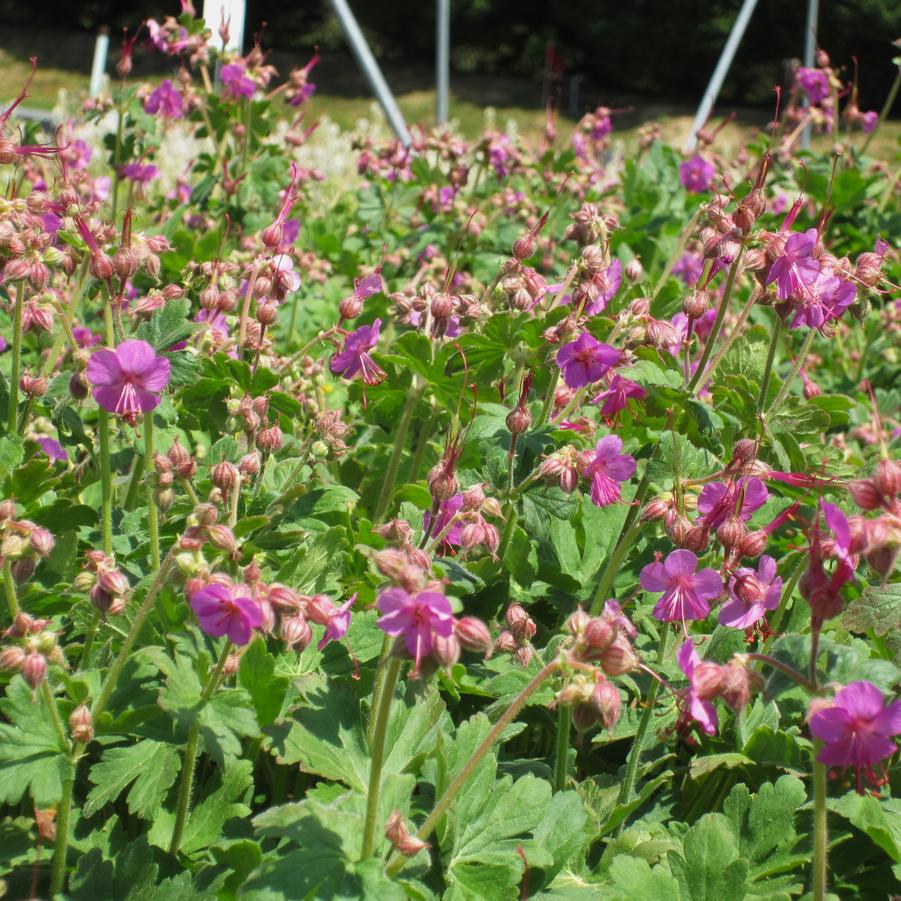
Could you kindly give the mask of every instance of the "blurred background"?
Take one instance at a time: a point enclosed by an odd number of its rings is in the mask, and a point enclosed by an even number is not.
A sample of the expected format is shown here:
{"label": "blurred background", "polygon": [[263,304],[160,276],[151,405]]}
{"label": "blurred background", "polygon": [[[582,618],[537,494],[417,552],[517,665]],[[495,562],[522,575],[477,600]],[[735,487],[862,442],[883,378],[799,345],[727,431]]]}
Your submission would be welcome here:
{"label": "blurred background", "polygon": [[[740,7],[740,0],[451,0],[451,117],[471,136],[484,125],[484,107],[496,108],[499,125],[512,118],[525,133],[542,128],[545,102],[550,98],[563,116],[573,120],[598,104],[633,107],[616,125],[630,129],[649,119],[673,119],[675,128],[694,111]],[[132,31],[145,19],[179,13],[178,3],[161,0],[84,0],[43,0],[39,7],[16,0],[0,0],[0,99],[14,94],[28,69],[28,56],[37,55],[41,64],[29,104],[50,109],[60,88],[73,92],[86,89],[96,31],[104,25],[112,31],[108,71],[114,67],[123,28]],[[257,34],[281,74],[305,62],[318,44],[323,57],[312,78],[318,86],[314,111],[347,126],[368,110],[373,99],[353,60],[328,1],[310,0],[289,4],[275,0],[248,0],[245,51]],[[349,1],[407,119],[429,123],[434,115],[435,3],[431,0]],[[738,125],[764,124],[774,109],[773,86],[786,81],[786,64],[804,54],[806,0],[760,0],[716,105],[719,115],[735,110]],[[901,0],[820,0],[819,42],[851,82],[854,57],[859,61],[860,108],[881,108],[897,69],[891,58],[901,52],[890,43],[901,35]],[[136,48],[133,78],[148,78],[167,69],[169,62],[144,41]]]}

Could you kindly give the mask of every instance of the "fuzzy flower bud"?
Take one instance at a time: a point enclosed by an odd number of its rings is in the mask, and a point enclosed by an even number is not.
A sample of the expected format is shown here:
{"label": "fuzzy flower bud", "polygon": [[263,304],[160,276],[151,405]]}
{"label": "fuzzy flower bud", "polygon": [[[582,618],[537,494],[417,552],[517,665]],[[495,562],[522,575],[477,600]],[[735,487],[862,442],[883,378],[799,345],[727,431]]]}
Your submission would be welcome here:
{"label": "fuzzy flower bud", "polygon": [[94,733],[93,724],[91,714],[89,708],[83,704],[74,709],[69,718],[69,726],[73,740],[79,743],[87,744],[93,739]]}
{"label": "fuzzy flower bud", "polygon": [[486,658],[490,656],[493,648],[493,643],[489,629],[483,621],[475,617],[467,616],[456,620],[454,627],[454,633],[461,647],[466,650],[484,655]]}

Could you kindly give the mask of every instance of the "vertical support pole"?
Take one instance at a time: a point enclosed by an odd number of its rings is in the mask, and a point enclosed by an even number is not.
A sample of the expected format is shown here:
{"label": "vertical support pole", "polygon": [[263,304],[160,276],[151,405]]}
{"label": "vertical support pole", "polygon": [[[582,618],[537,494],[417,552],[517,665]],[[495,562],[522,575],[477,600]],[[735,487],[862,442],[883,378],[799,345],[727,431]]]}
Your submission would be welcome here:
{"label": "vertical support pole", "polygon": [[[815,59],[816,41],[818,22],[818,16],[819,0],[808,0],[805,30],[804,55],[804,67],[813,67]],[[809,124],[803,131],[801,137],[801,149],[808,149],[810,145],[811,130]],[[805,107],[807,102],[805,97]]]}
{"label": "vertical support pole", "polygon": [[409,146],[413,141],[402,114],[354,16],[345,0],[329,0],[357,62],[361,69],[395,133],[404,145]]}
{"label": "vertical support pole", "polygon": [[229,37],[225,49],[237,52],[240,55],[243,51],[245,26],[246,18],[246,0],[203,0],[203,18],[205,26],[213,32],[213,46],[217,45],[216,37],[223,21],[228,22]]}
{"label": "vertical support pole", "polygon": [[733,61],[736,52],[758,0],[744,0],[711,78],[694,119],[689,137],[685,144],[685,151],[689,152],[695,148],[697,134],[707,120],[709,116]]}
{"label": "vertical support pole", "polygon": [[93,98],[99,95],[102,87],[107,61],[109,45],[109,30],[108,26],[102,26],[99,30],[96,38],[91,70],[89,86],[89,96]]}
{"label": "vertical support pole", "polygon": [[436,120],[438,125],[442,125],[447,122],[449,115],[450,22],[450,0],[437,0],[436,17]]}

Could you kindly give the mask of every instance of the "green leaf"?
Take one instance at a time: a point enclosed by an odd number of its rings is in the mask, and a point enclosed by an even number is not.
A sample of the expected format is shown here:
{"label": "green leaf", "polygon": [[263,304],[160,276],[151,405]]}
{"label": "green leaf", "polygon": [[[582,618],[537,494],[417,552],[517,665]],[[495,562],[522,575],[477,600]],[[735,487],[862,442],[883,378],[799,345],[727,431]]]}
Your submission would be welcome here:
{"label": "green leaf", "polygon": [[330,570],[334,574],[336,560],[345,544],[346,536],[344,528],[336,526],[318,535],[308,544],[295,550],[278,571],[277,580],[291,586],[304,593],[315,593],[324,590]]}
{"label": "green leaf", "polygon": [[830,809],[849,820],[853,825],[862,831],[877,845],[886,852],[895,864],[901,863],[901,799],[889,798],[883,799],[851,792],[842,797],[828,801]]}
{"label": "green leaf", "polygon": [[521,586],[528,587],[533,581],[537,573],[538,561],[536,549],[526,533],[522,528],[516,527],[513,531],[512,537],[507,550],[503,558],[503,566]]}
{"label": "green leaf", "polygon": [[5,481],[6,477],[17,467],[22,463],[24,455],[24,446],[22,440],[16,436],[7,436],[0,439],[0,482]]}
{"label": "green leaf", "polygon": [[730,769],[744,765],[753,765],[754,760],[741,753],[733,752],[724,752],[694,757],[690,765],[689,772],[690,778],[696,780],[720,768]]}
{"label": "green leaf", "polygon": [[91,768],[89,778],[95,787],[89,792],[84,808],[84,815],[89,817],[106,804],[114,800],[133,782],[128,794],[128,808],[131,813],[143,819],[151,819],[156,816],[169,789],[175,781],[180,769],[180,759],[176,749],[171,745],[148,739],[129,746],[105,749],[102,760]]}
{"label": "green leaf", "polygon": [[61,799],[64,780],[74,778],[74,771],[67,749],[63,748],[54,727],[42,692],[34,698],[30,687],[18,673],[9,683],[6,695],[0,702],[0,711],[9,723],[0,723],[0,803],[16,804],[29,791],[37,808],[51,807]]}
{"label": "green leaf", "polygon": [[683,855],[670,853],[669,858],[671,868],[685,896],[693,901],[722,901],[727,898],[739,901],[747,895],[745,885],[748,872],[748,862],[739,857],[737,841],[730,827],[729,820],[721,814],[706,814],[687,831],[683,839]]}
{"label": "green leaf", "polygon": [[256,712],[257,721],[262,727],[271,724],[281,712],[289,681],[286,677],[274,675],[275,669],[275,657],[267,652],[265,642],[257,637],[242,655],[239,664],[237,681],[239,686],[245,690],[250,697]]}
{"label": "green leaf", "polygon": [[149,321],[142,323],[138,328],[136,333],[137,337],[148,342],[160,353],[167,351],[174,345],[184,340],[192,334],[195,328],[194,323],[189,319],[191,307],[190,299],[182,298],[167,302],[163,307],[152,315]]}
{"label": "green leaf", "polygon": [[[306,704],[293,711],[290,717],[263,730],[271,739],[271,749],[282,765],[300,764],[301,769],[327,779],[338,781],[361,793],[366,793],[369,781],[370,759],[359,698],[352,688],[331,680],[325,687],[312,694]],[[412,702],[405,702],[395,695],[386,734],[387,753],[383,765],[383,774],[400,773],[412,768],[431,749],[444,708],[437,691],[429,691],[426,695]]]}
{"label": "green leaf", "polygon": [[[252,810],[247,806],[253,786],[252,763],[248,760],[233,760],[226,765],[224,771],[215,771],[198,792],[199,800],[194,806],[185,825],[181,847],[182,853],[189,855],[212,845],[221,839],[222,830],[225,823],[234,818],[247,818]],[[172,837],[176,814],[163,808],[149,830],[148,837],[151,844],[167,850]]]}
{"label": "green leaf", "polygon": [[[842,617],[842,625],[850,631],[865,632],[872,629],[876,636],[887,636],[891,639],[896,638],[901,628],[901,583],[892,583],[883,587],[871,586],[865,589],[860,596],[849,604]],[[901,666],[901,642],[889,642],[894,651],[895,663]]]}
{"label": "green leaf", "polygon": [[678,881],[662,865],[651,866],[643,859],[619,854],[612,861],[609,868],[609,874],[615,888],[620,889],[623,894],[615,894],[609,897],[624,901],[682,901]]}

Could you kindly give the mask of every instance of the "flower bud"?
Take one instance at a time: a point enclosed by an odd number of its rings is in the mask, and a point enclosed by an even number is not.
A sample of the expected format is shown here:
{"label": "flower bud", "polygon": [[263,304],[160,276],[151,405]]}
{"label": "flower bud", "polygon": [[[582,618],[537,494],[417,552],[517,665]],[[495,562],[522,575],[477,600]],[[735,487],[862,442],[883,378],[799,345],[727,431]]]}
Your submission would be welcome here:
{"label": "flower bud", "polygon": [[462,495],[463,500],[461,510],[465,512],[474,511],[478,512],[481,508],[485,500],[485,496],[482,484],[477,484],[464,491]]}
{"label": "flower bud", "polygon": [[704,526],[700,525],[695,525],[687,530],[683,539],[683,547],[697,554],[704,552],[708,547],[710,540],[710,530]]}
{"label": "flower bud", "polygon": [[221,461],[213,466],[210,471],[210,476],[212,483],[226,494],[230,493],[233,488],[240,484],[241,475],[238,469],[231,463],[227,461]]}
{"label": "flower bud", "polygon": [[612,730],[621,715],[621,697],[617,688],[611,683],[605,679],[599,679],[596,683],[592,695],[592,706],[599,722],[605,729]]}
{"label": "flower bud", "polygon": [[232,529],[226,525],[222,524],[215,524],[207,528],[207,537],[210,544],[217,549],[225,551],[230,557],[236,557],[238,553],[238,544]]}
{"label": "flower bud", "polygon": [[318,625],[327,626],[330,620],[335,615],[336,607],[330,598],[325,595],[316,595],[309,598],[307,605],[307,614],[308,618]]}
{"label": "flower bud", "polygon": [[47,659],[42,653],[32,652],[25,655],[21,665],[21,673],[30,686],[34,689],[46,678],[47,666]]}
{"label": "flower bud", "polygon": [[516,240],[513,245],[513,254],[516,259],[520,261],[524,261],[535,254],[537,247],[537,242],[534,236],[530,232],[523,235]]}
{"label": "flower bud", "polygon": [[849,492],[857,506],[864,510],[873,510],[881,507],[883,500],[883,496],[877,487],[874,479],[860,479],[850,482],[848,486]]}
{"label": "flower bud", "polygon": [[256,318],[259,323],[264,326],[272,325],[278,319],[278,305],[275,301],[269,300],[259,302],[256,309]]}
{"label": "flower bud", "polygon": [[516,649],[518,645],[517,639],[511,631],[507,630],[503,630],[499,635],[494,648],[501,653],[513,653]]}
{"label": "flower bud", "polygon": [[43,527],[36,526],[31,531],[29,538],[29,543],[32,549],[42,558],[48,556],[55,544],[55,540],[50,531]]}
{"label": "flower bud", "polygon": [[260,451],[264,453],[271,454],[276,453],[283,445],[283,439],[282,432],[279,426],[275,424],[267,428],[261,430],[257,435],[256,444]]}
{"label": "flower bud", "polygon": [[523,606],[517,602],[513,602],[508,607],[505,613],[505,622],[518,641],[524,641],[533,637],[536,633],[536,626],[534,622],[528,614]]}
{"label": "flower bud", "polygon": [[273,223],[263,229],[261,233],[261,239],[264,245],[272,249],[276,248],[281,244],[283,231],[282,226],[276,223]]}
{"label": "flower bud", "polygon": [[430,846],[427,843],[410,834],[402,815],[399,811],[395,811],[388,818],[385,828],[385,835],[394,850],[406,857],[412,857]]}
{"label": "flower bud", "polygon": [[430,470],[427,479],[432,499],[441,501],[446,500],[453,496],[458,490],[458,481],[455,474],[451,471],[449,472],[443,463],[439,463]]}
{"label": "flower bud", "polygon": [[9,646],[0,650],[0,671],[16,671],[21,668],[26,656],[25,650],[18,646]]}
{"label": "flower bud", "polygon": [[456,620],[454,627],[454,633],[461,647],[465,650],[481,654],[487,658],[491,655],[493,648],[493,643],[489,629],[483,621],[475,617],[466,616]]}
{"label": "flower bud", "polygon": [[530,644],[518,646],[514,652],[514,657],[519,664],[524,667],[528,667],[532,659],[534,652]]}
{"label": "flower bud", "polygon": [[585,628],[590,621],[589,615],[579,606],[570,616],[567,620],[566,624],[566,628],[570,635],[575,638],[579,638],[583,635]]}
{"label": "flower bud", "polygon": [[94,735],[93,723],[90,711],[86,705],[82,704],[74,709],[69,718],[69,725],[71,734],[74,741],[79,743],[86,744],[92,740]]}
{"label": "flower bud", "polygon": [[755,558],[761,555],[767,547],[769,537],[765,530],[758,530],[747,533],[742,539],[739,546],[740,557]]}
{"label": "flower bud", "polygon": [[716,530],[717,539],[724,548],[729,551],[739,547],[747,532],[744,522],[739,516],[733,515],[725,520]]}
{"label": "flower bud", "polygon": [[620,676],[636,668],[639,661],[629,641],[621,635],[616,637],[607,649],[601,654],[600,664],[605,674],[612,677]]}
{"label": "flower bud", "polygon": [[708,311],[710,299],[709,292],[705,290],[698,290],[690,293],[682,300],[682,311],[689,319],[694,320],[701,318]]}
{"label": "flower bud", "polygon": [[459,659],[461,647],[459,641],[452,633],[450,636],[432,635],[432,657],[439,666],[446,667],[453,666]]}
{"label": "flower bud", "polygon": [[644,277],[644,269],[639,259],[635,257],[626,265],[625,272],[627,279],[633,283],[638,282]]}
{"label": "flower bud", "polygon": [[352,320],[358,317],[362,311],[364,303],[363,299],[359,298],[354,293],[341,300],[338,306],[339,313],[342,319],[347,320]]}
{"label": "flower bud", "polygon": [[295,652],[300,653],[309,645],[312,639],[312,630],[304,616],[298,613],[289,617],[283,617],[280,622],[280,628],[279,633],[282,640]]}
{"label": "flower bud", "polygon": [[889,459],[881,459],[877,465],[874,481],[877,488],[886,498],[892,498],[901,492],[901,464],[897,461]]}
{"label": "flower bud", "polygon": [[609,619],[602,617],[594,617],[589,620],[585,626],[583,634],[583,640],[585,648],[585,659],[592,660],[600,659],[601,655],[610,647],[616,637],[616,629]]}
{"label": "flower bud", "polygon": [[695,665],[692,677],[692,686],[699,699],[706,701],[712,700],[720,694],[723,682],[723,667],[713,661],[703,661]]}
{"label": "flower bud", "polygon": [[515,436],[524,433],[531,427],[532,421],[532,417],[530,411],[523,406],[517,406],[506,416],[506,424],[511,433]]}
{"label": "flower bud", "polygon": [[736,712],[742,710],[749,702],[752,691],[760,691],[763,686],[763,680],[761,675],[743,663],[734,659],[722,668],[723,674],[723,682],[721,695],[725,703]]}

